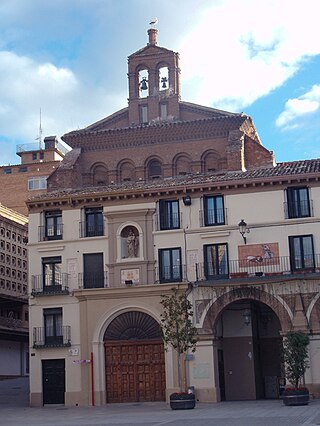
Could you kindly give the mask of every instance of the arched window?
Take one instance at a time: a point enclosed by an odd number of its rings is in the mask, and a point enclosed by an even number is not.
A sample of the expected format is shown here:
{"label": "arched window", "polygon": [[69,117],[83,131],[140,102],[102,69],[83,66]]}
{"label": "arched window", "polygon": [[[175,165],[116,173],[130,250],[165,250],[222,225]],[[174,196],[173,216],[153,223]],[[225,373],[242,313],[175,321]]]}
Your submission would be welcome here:
{"label": "arched window", "polygon": [[191,173],[191,159],[186,155],[181,155],[175,160],[174,169],[174,173],[176,176],[181,175],[183,175]]}
{"label": "arched window", "polygon": [[163,66],[159,68],[159,91],[167,90],[169,87],[169,70],[167,66]]}
{"label": "arched window", "polygon": [[150,161],[148,165],[148,179],[157,179],[162,177],[162,165],[160,161],[156,159],[154,159]]}
{"label": "arched window", "polygon": [[141,69],[138,74],[139,93],[139,97],[142,98],[149,96],[149,74],[148,69]]}
{"label": "arched window", "polygon": [[93,185],[96,186],[103,185],[107,185],[108,183],[108,175],[107,168],[103,165],[98,165],[94,166],[92,174],[93,176]]}
{"label": "arched window", "polygon": [[128,161],[126,161],[122,163],[119,168],[119,177],[121,182],[132,181],[136,180],[135,179],[135,169],[134,165],[130,162]]}
{"label": "arched window", "polygon": [[218,153],[212,152],[207,152],[203,157],[203,171],[204,173],[211,172],[215,171],[219,169],[219,160],[220,158]]}

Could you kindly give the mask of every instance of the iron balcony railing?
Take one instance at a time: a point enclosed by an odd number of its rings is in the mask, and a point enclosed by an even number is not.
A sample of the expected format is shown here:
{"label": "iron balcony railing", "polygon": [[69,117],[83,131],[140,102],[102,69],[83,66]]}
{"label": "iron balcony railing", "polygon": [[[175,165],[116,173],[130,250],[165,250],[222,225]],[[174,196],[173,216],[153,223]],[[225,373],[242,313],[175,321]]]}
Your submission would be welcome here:
{"label": "iron balcony railing", "polygon": [[[42,142],[36,142],[34,143],[20,144],[16,146],[16,154],[20,154],[24,152],[33,151],[43,150],[47,149],[44,143]],[[54,148],[58,150],[63,154],[65,155],[70,149],[66,147],[59,142],[60,141],[55,140],[53,146],[51,147],[50,145],[50,148]]]}
{"label": "iron balcony railing", "polygon": [[38,231],[38,235],[39,241],[59,240],[63,238],[63,224],[57,224],[54,226],[49,226],[51,227],[45,226],[39,226]]}
{"label": "iron balcony railing", "polygon": [[187,281],[186,265],[173,265],[169,266],[155,267],[155,275],[156,275],[155,279],[156,283],[164,283],[179,282],[183,282]]}
{"label": "iron balcony railing", "polygon": [[67,294],[69,293],[69,289],[70,275],[66,273],[57,272],[53,275],[49,274],[41,275],[31,275],[31,295],[48,295]]}
{"label": "iron balcony railing", "polygon": [[33,327],[33,348],[56,347],[60,347],[71,346],[71,327],[66,325],[64,326],[58,326],[54,328],[52,327]]}
{"label": "iron balcony railing", "polygon": [[108,280],[107,271],[102,271],[104,272],[88,273],[78,273],[79,288],[82,289],[103,288],[107,288],[108,286]]}
{"label": "iron balcony railing", "polygon": [[302,200],[298,202],[284,202],[284,214],[286,219],[300,218],[309,217],[313,217],[313,201],[311,200]]}
{"label": "iron balcony railing", "polygon": [[159,212],[155,217],[155,230],[157,231],[164,230],[168,230],[181,229],[182,225],[182,216],[181,212],[177,213],[163,213]]}
{"label": "iron balcony railing", "polygon": [[227,213],[226,209],[220,208],[222,209],[216,209],[200,210],[199,213],[199,217],[200,225],[201,227],[210,226],[214,226],[225,225],[227,222]]}
{"label": "iron balcony railing", "polygon": [[80,238],[93,237],[100,236],[104,236],[104,225],[102,224],[88,225],[86,221],[84,221],[79,223],[79,232]]}
{"label": "iron balcony railing", "polygon": [[287,275],[309,273],[320,273],[320,254],[302,257],[296,256],[295,258],[288,256],[273,257],[269,259],[264,258],[261,256],[248,256],[247,259],[239,260],[231,260],[227,262],[221,261],[214,264],[210,262],[204,263],[197,263],[195,266],[196,281],[209,280],[248,278],[253,277],[255,278],[282,275]]}

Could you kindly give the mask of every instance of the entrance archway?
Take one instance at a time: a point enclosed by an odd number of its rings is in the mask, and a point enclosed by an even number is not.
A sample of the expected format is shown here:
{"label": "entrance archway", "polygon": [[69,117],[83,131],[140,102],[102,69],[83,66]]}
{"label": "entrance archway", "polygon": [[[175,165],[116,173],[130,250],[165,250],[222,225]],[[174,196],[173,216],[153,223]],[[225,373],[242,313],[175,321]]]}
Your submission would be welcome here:
{"label": "entrance archway", "polygon": [[280,335],[280,322],[277,316],[271,308],[262,302],[246,299],[233,302],[226,306],[220,314],[215,325],[215,332],[217,344],[217,351],[220,391],[221,400],[249,400],[265,398],[279,398],[279,381],[283,376],[282,347],[282,339]]}
{"label": "entrance archway", "polygon": [[106,373],[106,396],[107,402],[131,402],[154,401],[164,401],[166,384],[165,381],[165,371],[164,348],[159,325],[152,317],[142,312],[136,311],[132,311],[118,315],[111,323],[104,334]]}

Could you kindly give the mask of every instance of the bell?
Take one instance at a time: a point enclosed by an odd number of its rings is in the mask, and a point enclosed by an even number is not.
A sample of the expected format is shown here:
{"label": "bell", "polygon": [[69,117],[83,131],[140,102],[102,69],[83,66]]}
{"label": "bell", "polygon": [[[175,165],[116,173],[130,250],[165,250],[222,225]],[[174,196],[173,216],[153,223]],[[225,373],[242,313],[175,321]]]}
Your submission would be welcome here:
{"label": "bell", "polygon": [[161,80],[162,84],[162,88],[167,88],[167,83],[166,85],[167,81],[167,78],[165,77],[164,76]]}
{"label": "bell", "polygon": [[147,84],[147,80],[146,77],[143,77],[142,81],[141,82],[141,86],[140,90],[147,90],[148,88]]}

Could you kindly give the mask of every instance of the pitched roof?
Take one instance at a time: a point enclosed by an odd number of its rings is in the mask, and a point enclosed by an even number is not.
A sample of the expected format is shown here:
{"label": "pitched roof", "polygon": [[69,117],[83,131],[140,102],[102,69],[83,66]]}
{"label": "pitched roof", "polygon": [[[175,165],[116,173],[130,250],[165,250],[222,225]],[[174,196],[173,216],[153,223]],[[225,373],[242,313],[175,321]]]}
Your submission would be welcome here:
{"label": "pitched roof", "polygon": [[126,194],[138,192],[164,191],[182,188],[186,191],[195,187],[202,188],[206,187],[231,185],[251,183],[260,183],[285,180],[294,180],[300,178],[311,178],[320,179],[320,157],[319,159],[305,160],[289,162],[282,162],[277,164],[273,167],[266,167],[245,171],[237,171],[215,172],[203,174],[192,174],[149,181],[126,182],[119,184],[114,183],[104,186],[59,190],[34,197],[28,201],[44,200],[68,196],[93,196],[101,194],[110,195],[117,193]]}

